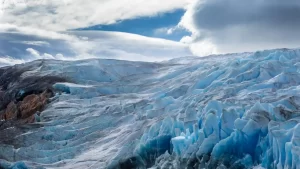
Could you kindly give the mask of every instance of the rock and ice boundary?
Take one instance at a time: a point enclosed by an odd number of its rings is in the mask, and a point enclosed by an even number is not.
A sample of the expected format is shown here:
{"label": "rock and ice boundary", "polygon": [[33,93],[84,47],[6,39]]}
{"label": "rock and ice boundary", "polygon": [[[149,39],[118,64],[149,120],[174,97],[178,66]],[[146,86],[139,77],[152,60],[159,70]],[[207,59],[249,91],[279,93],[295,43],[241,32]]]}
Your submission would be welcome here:
{"label": "rock and ice boundary", "polygon": [[[33,62],[14,66],[15,69],[23,68],[19,75],[20,79],[31,77],[57,77],[61,79],[68,79],[69,82],[56,82],[52,87],[56,93],[47,107],[41,112],[33,123],[4,128],[0,130],[0,168],[70,168],[99,168],[120,169],[141,168],[163,169],[200,168],[257,168],[300,169],[300,50],[280,49],[253,53],[231,54],[201,58],[193,57],[180,58],[164,62],[151,63],[93,59],[73,62],[49,60]],[[12,68],[6,67],[0,69],[0,77],[7,71]],[[6,85],[8,89],[17,85],[18,80]],[[6,121],[1,121],[0,125],[5,126]]]}

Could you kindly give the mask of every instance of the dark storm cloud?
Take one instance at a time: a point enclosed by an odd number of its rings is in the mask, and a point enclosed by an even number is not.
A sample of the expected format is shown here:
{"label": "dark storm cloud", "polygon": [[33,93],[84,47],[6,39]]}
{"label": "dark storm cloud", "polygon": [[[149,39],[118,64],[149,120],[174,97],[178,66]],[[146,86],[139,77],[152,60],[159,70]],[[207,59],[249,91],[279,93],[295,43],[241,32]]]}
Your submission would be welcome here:
{"label": "dark storm cloud", "polygon": [[203,2],[200,1],[195,7],[194,18],[194,24],[200,29],[221,29],[232,26],[236,25],[247,24],[262,24],[268,26],[277,26],[281,27],[290,26],[294,27],[295,26],[300,27],[300,0],[207,0]]}
{"label": "dark storm cloud", "polygon": [[252,51],[276,48],[296,48],[300,47],[300,0],[198,0],[190,10],[191,24],[196,33],[193,38],[195,43],[208,40],[216,47],[218,53],[226,53],[237,52]]}

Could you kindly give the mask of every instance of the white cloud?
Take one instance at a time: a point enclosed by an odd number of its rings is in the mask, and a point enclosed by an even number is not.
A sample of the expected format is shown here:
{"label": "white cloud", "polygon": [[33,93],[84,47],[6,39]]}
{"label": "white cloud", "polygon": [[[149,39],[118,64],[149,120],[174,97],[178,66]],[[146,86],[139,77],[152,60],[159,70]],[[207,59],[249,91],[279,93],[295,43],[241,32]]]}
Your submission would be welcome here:
{"label": "white cloud", "polygon": [[166,35],[170,35],[174,33],[175,31],[179,29],[177,26],[172,26],[174,27],[165,27],[159,28],[155,30],[154,29],[154,34],[161,35],[161,34]]}
{"label": "white cloud", "polygon": [[38,59],[40,58],[40,56],[39,52],[31,48],[27,48],[26,51],[28,52],[34,57]]}
{"label": "white cloud", "polygon": [[164,34],[162,35],[167,34],[168,34],[168,29],[169,31],[170,27],[161,27],[163,28],[159,28],[154,30],[154,34],[159,35]]}
{"label": "white cloud", "polygon": [[186,32],[186,28],[185,28],[180,25],[176,25],[176,26],[165,27],[159,28],[154,30],[154,35],[159,36],[163,35],[167,35],[169,36],[174,35],[181,32]]}
{"label": "white cloud", "polygon": [[79,54],[83,57],[100,57],[120,59],[124,60],[145,61],[159,61],[189,55],[191,55],[188,45],[182,44],[183,43],[157,38],[152,38],[128,33],[114,32],[92,31],[74,31],[72,32],[68,32],[70,35],[78,37],[85,37],[89,40],[82,40],[72,44],[72,47],[80,51]]}
{"label": "white cloud", "polygon": [[165,12],[186,7],[192,0],[163,0],[165,1],[157,0],[71,0],[36,0],[32,1],[26,0],[11,0],[13,1],[1,0],[0,4],[5,4],[2,7],[2,14],[0,19],[0,23],[8,23],[20,26],[27,26],[49,30],[62,31],[69,29],[79,28],[99,24],[107,24],[114,23],[119,20],[130,19],[142,16],[153,16]]}
{"label": "white cloud", "polygon": [[78,39],[78,37],[71,36],[65,33],[62,33],[54,31],[37,28],[33,27],[25,26],[20,26],[8,23],[1,23],[0,21],[0,32],[1,32],[20,33],[31,36],[33,35],[36,36],[49,39],[59,39],[63,40],[70,41]]}
{"label": "white cloud", "polygon": [[66,59],[63,55],[59,53],[54,56],[50,54],[46,53],[40,54],[39,51],[36,50],[32,48],[27,48],[26,51],[33,57],[29,60],[44,59],[55,59],[62,60],[66,60]]}
{"label": "white cloud", "polygon": [[[188,46],[184,44],[167,40],[147,37],[125,33],[112,32],[72,31],[67,31],[70,29],[86,27],[97,24],[107,24],[114,23],[121,20],[137,18],[143,16],[153,16],[178,9],[186,8],[192,0],[167,0],[163,1],[159,0],[88,0],[9,0],[0,0],[0,43],[1,45],[0,56],[9,56],[9,63],[13,63],[11,59],[21,60],[26,62],[35,59],[70,59],[105,58],[129,60],[142,61],[159,61],[189,55],[191,54]],[[175,28],[169,28],[165,30],[165,34],[172,34]],[[7,60],[7,57],[1,59]]]}
{"label": "white cloud", "polygon": [[177,29],[175,28],[171,28],[167,30],[167,34],[170,35]]}
{"label": "white cloud", "polygon": [[[0,24],[0,41],[2,50],[0,51],[0,55],[5,56],[9,56],[14,59],[28,61],[39,59],[51,59],[74,60],[92,58],[102,58],[117,59],[139,61],[160,61],[180,57],[192,55],[188,46],[182,43],[156,38],[152,38],[129,33],[94,31],[77,31],[55,32],[43,30],[35,28],[34,31],[29,27],[17,27],[13,25],[2,27]],[[41,45],[33,46],[31,45],[36,42],[42,42],[50,45]],[[26,41],[26,43],[15,43],[18,42],[23,42]]]}
{"label": "white cloud", "polygon": [[13,43],[18,43],[30,45],[37,46],[47,46],[51,45],[47,42],[43,41],[10,41]]}
{"label": "white cloud", "polygon": [[0,67],[13,65],[17,64],[21,64],[26,62],[25,61],[21,59],[12,58],[8,56],[4,56],[6,57],[2,56],[2,58],[0,55]]}

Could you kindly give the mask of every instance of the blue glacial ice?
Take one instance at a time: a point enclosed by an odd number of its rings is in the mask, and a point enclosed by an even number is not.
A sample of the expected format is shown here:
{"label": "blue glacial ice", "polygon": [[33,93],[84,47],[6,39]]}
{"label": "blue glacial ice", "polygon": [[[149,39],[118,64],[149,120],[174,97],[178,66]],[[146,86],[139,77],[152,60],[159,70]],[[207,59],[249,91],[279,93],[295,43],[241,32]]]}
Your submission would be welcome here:
{"label": "blue glacial ice", "polygon": [[[300,50],[279,49],[250,53],[219,55],[201,58],[195,57],[183,58],[162,62],[152,63],[94,59],[81,61],[67,62],[50,60],[46,61],[36,61],[27,64],[36,68],[31,71],[26,72],[21,76],[40,76],[53,75],[66,77],[71,79],[71,83],[58,83],[53,86],[59,91],[53,99],[52,103],[42,112],[37,122],[21,129],[23,133],[15,137],[11,144],[0,144],[0,158],[7,162],[0,161],[0,165],[10,167],[17,162],[31,167],[58,168],[117,168],[121,169],[128,168],[196,168],[257,168],[300,169]],[[14,129],[8,129],[0,134],[8,133]]]}

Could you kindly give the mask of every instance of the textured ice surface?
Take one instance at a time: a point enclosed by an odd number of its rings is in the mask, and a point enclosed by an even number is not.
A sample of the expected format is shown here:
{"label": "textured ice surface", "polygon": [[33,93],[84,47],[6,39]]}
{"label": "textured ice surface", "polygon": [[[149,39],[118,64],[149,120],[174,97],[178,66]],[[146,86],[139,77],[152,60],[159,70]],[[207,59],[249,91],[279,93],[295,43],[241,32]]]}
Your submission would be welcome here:
{"label": "textured ice surface", "polygon": [[[182,168],[182,165],[189,165],[195,168],[228,168],[236,166],[247,168],[287,168],[296,169],[300,168],[300,85],[300,50],[281,49],[252,53],[234,54],[201,58],[183,58],[157,63],[150,63],[107,60],[89,60],[72,62],[46,61],[34,71],[24,73],[23,76],[42,75],[55,75],[70,78],[73,83],[58,83],[53,86],[62,91],[62,94],[57,94],[47,109],[41,113],[40,121],[22,128],[23,133],[15,138],[10,144],[0,144],[0,158],[10,162],[0,161],[1,165],[12,166],[14,162],[23,161],[29,166],[34,167],[40,166],[47,168],[128,168],[133,166],[143,168]],[[38,66],[37,61],[29,64]],[[15,164],[24,165],[20,162]]]}

